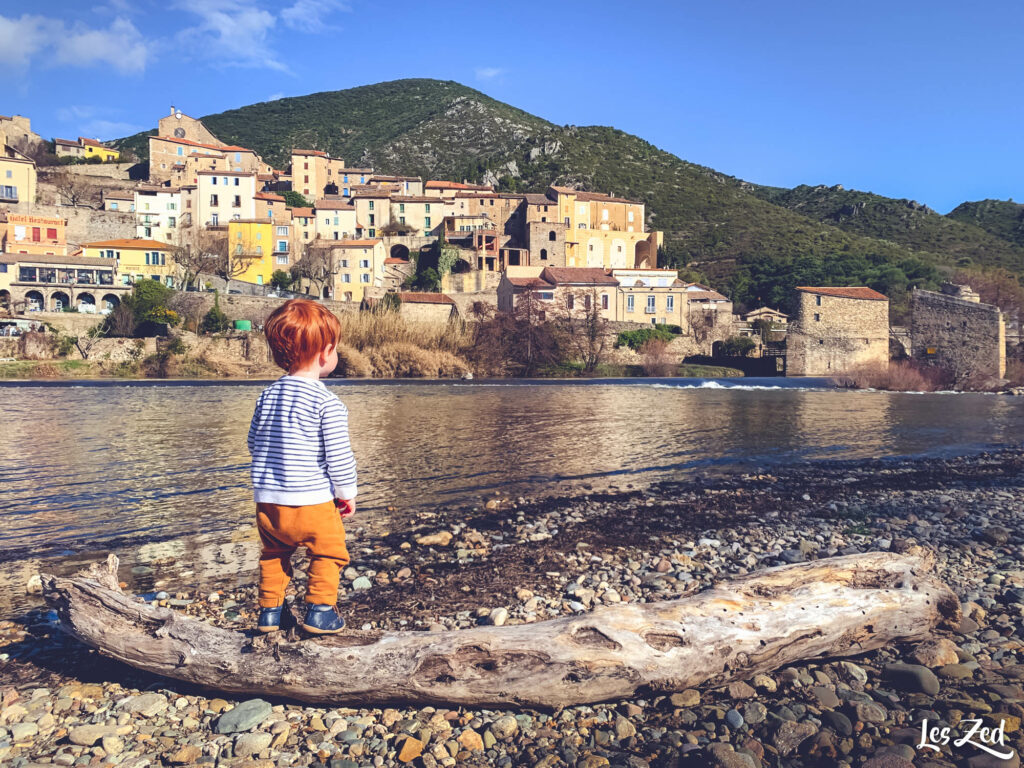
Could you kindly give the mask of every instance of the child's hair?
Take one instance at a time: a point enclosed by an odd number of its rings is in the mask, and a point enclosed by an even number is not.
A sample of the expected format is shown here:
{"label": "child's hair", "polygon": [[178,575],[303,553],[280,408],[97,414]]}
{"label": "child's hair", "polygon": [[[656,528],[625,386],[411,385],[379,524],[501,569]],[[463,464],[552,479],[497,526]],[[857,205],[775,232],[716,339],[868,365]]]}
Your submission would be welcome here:
{"label": "child's hair", "polygon": [[308,363],[327,347],[338,343],[342,325],[337,317],[319,303],[305,299],[293,299],[286,302],[271,313],[264,326],[265,334],[276,364],[287,371]]}

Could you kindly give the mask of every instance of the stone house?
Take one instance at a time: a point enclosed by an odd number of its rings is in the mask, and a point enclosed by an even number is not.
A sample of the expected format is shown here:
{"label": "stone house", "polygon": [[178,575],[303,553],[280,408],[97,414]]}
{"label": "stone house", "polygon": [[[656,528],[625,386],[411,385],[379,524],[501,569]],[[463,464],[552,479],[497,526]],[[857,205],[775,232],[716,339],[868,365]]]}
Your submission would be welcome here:
{"label": "stone house", "polygon": [[22,204],[21,210],[31,210],[32,204],[36,201],[37,191],[37,170],[35,162],[30,158],[10,145],[0,140],[0,203],[17,205]]}
{"label": "stone house", "polygon": [[787,376],[831,376],[864,365],[887,367],[889,359],[889,302],[886,296],[867,287],[796,287],[798,306],[795,320],[790,324],[787,337]]}
{"label": "stone house", "polygon": [[915,359],[947,368],[958,383],[972,377],[1003,379],[1006,369],[1006,333],[1004,316],[998,307],[980,302],[980,296],[968,286],[945,283],[940,293],[915,289],[911,295],[911,313],[910,336],[911,353]]}
{"label": "stone house", "polygon": [[77,255],[13,254],[0,254],[0,305],[22,312],[43,311],[59,312],[71,306],[88,313],[113,309],[131,288],[119,283],[117,272],[117,261],[113,259],[90,258]]}
{"label": "stone house", "polygon": [[458,314],[457,306],[454,300],[445,294],[435,293],[401,292],[397,294],[401,302],[400,309],[400,315],[407,320],[437,322],[456,318]]}

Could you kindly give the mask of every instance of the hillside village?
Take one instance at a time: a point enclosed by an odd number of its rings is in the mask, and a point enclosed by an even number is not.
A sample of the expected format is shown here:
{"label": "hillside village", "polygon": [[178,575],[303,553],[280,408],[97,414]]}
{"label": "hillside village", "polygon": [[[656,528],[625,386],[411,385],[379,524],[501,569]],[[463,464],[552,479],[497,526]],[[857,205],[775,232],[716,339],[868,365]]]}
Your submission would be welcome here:
{"label": "hillside village", "polygon": [[[394,293],[408,312],[442,319],[484,304],[512,314],[526,295],[540,307],[594,315],[612,324],[667,327],[688,340],[681,355],[717,357],[732,339],[750,339],[741,353],[766,358],[760,373],[830,377],[863,365],[886,366],[893,352],[956,366],[960,376],[1001,380],[1006,373],[1006,319],[966,286],[949,286],[940,293],[915,290],[912,305],[920,309],[908,328],[890,328],[887,297],[868,288],[800,287],[795,317],[765,306],[737,316],[729,298],[705,285],[681,280],[677,270],[657,267],[664,234],[648,229],[644,202],[552,184],[544,193],[505,193],[490,185],[377,173],[315,149],[292,148],[288,169],[275,168],[252,149],[225,143],[198,120],[172,107],[149,138],[149,163],[122,162],[119,151],[90,138],[54,139],[52,147],[62,165],[39,167],[35,158],[44,142],[24,116],[0,118],[0,306],[20,316],[38,312],[107,313],[141,280],[154,280],[172,289],[268,297],[308,295],[349,307],[369,308]],[[965,359],[959,334],[968,332],[983,345]]]}

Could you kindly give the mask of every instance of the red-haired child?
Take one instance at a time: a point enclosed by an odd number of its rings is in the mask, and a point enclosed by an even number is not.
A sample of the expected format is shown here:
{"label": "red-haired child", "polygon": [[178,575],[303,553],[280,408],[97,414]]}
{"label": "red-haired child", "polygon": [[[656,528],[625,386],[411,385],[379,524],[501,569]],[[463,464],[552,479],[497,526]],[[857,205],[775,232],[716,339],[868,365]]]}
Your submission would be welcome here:
{"label": "red-haired child", "polygon": [[307,608],[302,627],[315,635],[340,633],[345,623],[336,607],[340,573],[349,561],[342,518],[354,513],[357,484],[355,459],[349,443],[346,407],[320,381],[337,367],[337,346],[341,328],[338,319],[319,303],[302,299],[289,300],[271,314],[264,328],[275,363],[288,372],[259,395],[246,442],[252,458],[251,476],[257,510],[257,522],[262,548],[259,565],[259,632],[279,630],[285,590],[292,574],[291,558],[297,547],[306,546],[310,559],[306,597]]}

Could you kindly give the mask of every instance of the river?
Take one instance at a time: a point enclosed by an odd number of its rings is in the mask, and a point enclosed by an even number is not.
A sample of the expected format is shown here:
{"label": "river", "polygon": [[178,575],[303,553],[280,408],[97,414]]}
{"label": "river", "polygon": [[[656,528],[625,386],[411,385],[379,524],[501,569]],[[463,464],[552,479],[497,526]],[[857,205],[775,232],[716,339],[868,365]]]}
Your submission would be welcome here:
{"label": "river", "polygon": [[[1024,430],[1024,400],[1002,396],[836,391],[816,382],[774,379],[722,381],[629,379],[580,382],[328,382],[349,408],[351,435],[359,466],[359,509],[349,526],[356,554],[359,539],[400,526],[412,511],[435,506],[481,503],[485,497],[571,493],[582,488],[623,489],[741,468],[767,468],[809,460],[960,454],[1019,443]],[[255,398],[265,382],[138,382],[18,383],[0,388],[0,617],[37,602],[24,594],[27,580],[40,569],[65,574],[111,550],[123,558],[122,575],[139,592],[181,582],[200,589],[253,579],[257,547],[248,477],[245,438]]]}

